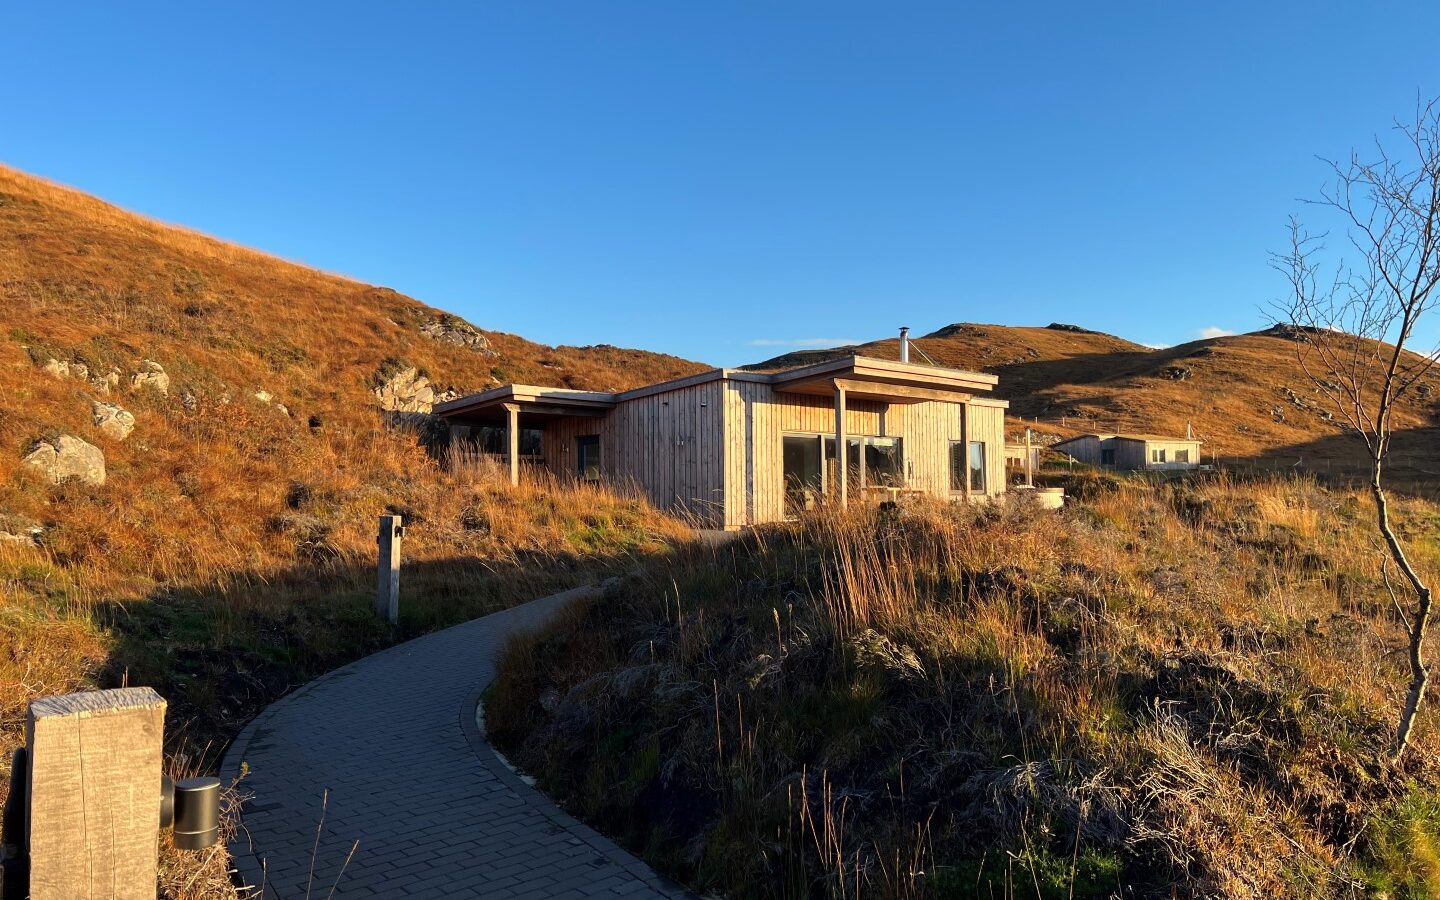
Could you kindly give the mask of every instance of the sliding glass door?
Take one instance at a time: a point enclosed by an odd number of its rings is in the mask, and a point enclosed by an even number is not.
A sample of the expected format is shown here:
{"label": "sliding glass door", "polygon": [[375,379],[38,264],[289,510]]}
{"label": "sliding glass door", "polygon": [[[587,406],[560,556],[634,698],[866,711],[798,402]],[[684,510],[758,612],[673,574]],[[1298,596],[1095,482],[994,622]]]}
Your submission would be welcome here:
{"label": "sliding glass door", "polygon": [[[835,437],[816,434],[785,434],[782,438],[782,469],[784,481],[787,513],[793,515],[801,510],[812,508],[822,497],[833,495],[838,476]],[[869,486],[904,487],[905,477],[902,439],[897,437],[857,436],[847,438],[845,462],[850,489],[859,489]]]}

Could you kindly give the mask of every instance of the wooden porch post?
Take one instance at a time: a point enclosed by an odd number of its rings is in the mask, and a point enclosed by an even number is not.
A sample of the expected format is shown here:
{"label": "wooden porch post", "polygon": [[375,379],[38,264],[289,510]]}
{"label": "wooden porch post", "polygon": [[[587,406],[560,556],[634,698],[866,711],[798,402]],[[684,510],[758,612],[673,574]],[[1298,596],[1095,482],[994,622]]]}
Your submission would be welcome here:
{"label": "wooden porch post", "polygon": [[971,423],[971,405],[967,402],[962,405],[962,454],[964,474],[965,493],[968,501],[973,495],[972,478],[970,456]]}
{"label": "wooden porch post", "polygon": [[1034,487],[1033,474],[1032,431],[1030,427],[1026,427],[1025,432],[1025,461],[1026,483],[1028,487]]}
{"label": "wooden porch post", "polygon": [[848,503],[847,441],[846,430],[846,390],[837,383],[835,387],[835,406],[836,456],[837,490],[838,502],[843,509]]}
{"label": "wooden porch post", "polygon": [[503,405],[507,413],[507,457],[510,483],[514,486],[519,484],[519,424],[518,417],[520,408],[518,404],[508,403]]}

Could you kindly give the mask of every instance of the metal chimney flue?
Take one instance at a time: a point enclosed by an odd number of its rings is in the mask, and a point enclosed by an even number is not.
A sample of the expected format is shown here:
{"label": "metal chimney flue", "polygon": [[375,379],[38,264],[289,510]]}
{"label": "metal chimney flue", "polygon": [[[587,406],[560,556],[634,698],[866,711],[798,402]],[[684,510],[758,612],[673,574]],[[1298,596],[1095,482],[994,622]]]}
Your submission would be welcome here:
{"label": "metal chimney flue", "polygon": [[910,356],[909,328],[902,326],[899,330],[899,358],[901,362],[910,362]]}

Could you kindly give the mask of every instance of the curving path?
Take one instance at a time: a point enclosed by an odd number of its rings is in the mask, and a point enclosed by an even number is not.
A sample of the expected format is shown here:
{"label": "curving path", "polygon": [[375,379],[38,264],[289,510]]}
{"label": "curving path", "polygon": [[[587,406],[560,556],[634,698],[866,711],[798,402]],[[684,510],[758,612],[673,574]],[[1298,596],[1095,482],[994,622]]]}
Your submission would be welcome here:
{"label": "curving path", "polygon": [[521,780],[496,755],[476,727],[475,712],[480,693],[495,675],[495,659],[510,634],[538,626],[589,587],[544,598],[401,644],[327,674],[268,707],[237,738],[225,757],[221,772],[228,781],[247,763],[250,773],[242,784],[253,796],[243,811],[243,828],[230,847],[243,882],[262,887],[265,900],[336,898],[682,898],[688,895],[605,838],[563,812]]}

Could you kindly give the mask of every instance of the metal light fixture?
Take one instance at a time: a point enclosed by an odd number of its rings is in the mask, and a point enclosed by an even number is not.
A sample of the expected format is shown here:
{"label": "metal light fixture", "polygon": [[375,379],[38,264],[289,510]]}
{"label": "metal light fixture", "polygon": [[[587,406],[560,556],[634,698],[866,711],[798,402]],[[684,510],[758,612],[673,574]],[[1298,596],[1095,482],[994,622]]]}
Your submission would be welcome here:
{"label": "metal light fixture", "polygon": [[173,827],[173,841],[175,848],[183,850],[203,850],[211,847],[218,841],[220,780],[213,777],[195,777],[174,782],[166,775],[162,780],[161,809],[161,828]]}

